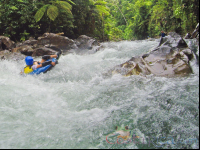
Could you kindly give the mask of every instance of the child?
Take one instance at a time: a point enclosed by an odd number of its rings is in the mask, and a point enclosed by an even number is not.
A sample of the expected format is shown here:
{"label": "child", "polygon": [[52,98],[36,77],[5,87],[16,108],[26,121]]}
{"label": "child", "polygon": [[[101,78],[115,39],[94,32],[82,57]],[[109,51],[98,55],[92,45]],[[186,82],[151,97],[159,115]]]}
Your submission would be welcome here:
{"label": "child", "polygon": [[48,61],[46,61],[52,58],[56,58],[58,60],[61,54],[61,52],[58,52],[57,55],[47,55],[43,56],[41,61],[40,62],[34,61],[34,59],[30,56],[28,56],[25,58],[26,66],[24,69],[24,73],[27,74],[28,74],[39,68],[44,67],[48,65],[50,65],[55,66],[56,64],[56,62]]}
{"label": "child", "polygon": [[161,36],[164,37],[167,35],[163,32],[165,31],[161,31]]}

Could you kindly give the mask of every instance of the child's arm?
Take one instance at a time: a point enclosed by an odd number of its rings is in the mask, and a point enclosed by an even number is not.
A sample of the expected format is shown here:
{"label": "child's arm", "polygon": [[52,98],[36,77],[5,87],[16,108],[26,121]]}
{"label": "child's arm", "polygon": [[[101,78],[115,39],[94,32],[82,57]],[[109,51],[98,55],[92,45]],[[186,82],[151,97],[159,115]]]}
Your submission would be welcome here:
{"label": "child's arm", "polygon": [[42,63],[38,65],[37,64],[37,68],[39,68],[44,67],[48,65],[51,65],[55,66],[56,65],[55,62],[49,61]]}

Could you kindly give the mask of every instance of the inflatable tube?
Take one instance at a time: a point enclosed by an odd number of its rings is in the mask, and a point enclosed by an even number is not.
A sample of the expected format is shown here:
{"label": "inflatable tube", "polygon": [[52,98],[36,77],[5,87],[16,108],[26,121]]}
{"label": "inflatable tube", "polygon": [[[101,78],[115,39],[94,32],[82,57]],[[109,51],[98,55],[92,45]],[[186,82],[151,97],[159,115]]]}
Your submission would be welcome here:
{"label": "inflatable tube", "polygon": [[[47,66],[39,68],[28,74],[29,75],[36,75],[34,74],[39,75],[41,73],[45,73],[52,69],[54,66],[52,65],[47,65]],[[49,61],[56,62],[57,65],[57,59],[56,58],[52,58],[46,61]]]}

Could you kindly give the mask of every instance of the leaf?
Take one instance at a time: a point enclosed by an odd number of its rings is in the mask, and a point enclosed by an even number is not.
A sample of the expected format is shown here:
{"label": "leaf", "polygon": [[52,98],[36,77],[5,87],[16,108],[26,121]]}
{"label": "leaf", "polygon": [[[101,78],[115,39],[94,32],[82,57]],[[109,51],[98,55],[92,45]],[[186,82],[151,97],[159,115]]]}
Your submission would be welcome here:
{"label": "leaf", "polygon": [[106,5],[107,3],[108,2],[101,1],[97,1],[93,4],[98,5]]}
{"label": "leaf", "polygon": [[59,11],[57,7],[53,5],[50,5],[47,11],[47,16],[53,21],[56,19],[59,13]]}
{"label": "leaf", "polygon": [[49,6],[49,4],[48,4],[46,5],[45,5],[37,11],[37,12],[34,17],[36,21],[36,22],[40,21],[46,11]]}
{"label": "leaf", "polygon": [[70,0],[67,0],[74,5],[77,5],[75,3]]}
{"label": "leaf", "polygon": [[17,0],[19,2],[23,2],[21,3],[25,2],[22,0]]}
{"label": "leaf", "polygon": [[69,10],[72,10],[72,6],[67,2],[63,1],[59,1],[59,5],[67,7]]}
{"label": "leaf", "polygon": [[15,10],[19,9],[18,8],[14,6],[11,6],[10,9]]}
{"label": "leaf", "polygon": [[109,15],[109,11],[108,10],[105,6],[97,5],[96,6],[96,7],[100,14],[102,14]]}
{"label": "leaf", "polygon": [[73,15],[72,14],[71,9],[72,11],[72,7],[68,2],[62,1],[58,1],[56,2],[58,6],[58,7],[62,9],[65,13]]}

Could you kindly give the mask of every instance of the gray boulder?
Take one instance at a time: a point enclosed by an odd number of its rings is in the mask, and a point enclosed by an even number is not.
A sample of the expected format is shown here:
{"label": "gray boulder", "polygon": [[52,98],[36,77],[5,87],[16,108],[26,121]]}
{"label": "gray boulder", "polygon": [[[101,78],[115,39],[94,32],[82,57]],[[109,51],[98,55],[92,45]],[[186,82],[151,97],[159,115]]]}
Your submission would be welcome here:
{"label": "gray boulder", "polygon": [[125,76],[138,75],[148,75],[153,74],[157,76],[174,77],[178,75],[178,76],[187,75],[193,73],[189,63],[194,57],[194,54],[192,50],[190,50],[187,44],[182,38],[181,36],[175,33],[168,33],[170,34],[166,37],[162,38],[158,47],[149,53],[134,57],[128,61],[122,64],[115,67],[112,71],[113,75],[115,73],[119,73]]}
{"label": "gray boulder", "polygon": [[34,52],[33,48],[31,46],[27,45],[22,45],[24,46],[14,48],[10,51],[15,52],[17,52],[23,54],[27,56],[32,56],[32,55]]}
{"label": "gray boulder", "polygon": [[32,55],[33,57],[38,56],[51,55],[55,55],[57,52],[56,51],[49,48],[43,47],[35,49],[34,50],[34,51]]}
{"label": "gray boulder", "polygon": [[76,49],[78,48],[73,40],[68,38],[69,37],[65,37],[57,34],[51,33],[46,33],[41,37],[39,37],[37,43],[38,47],[49,47],[53,46],[58,48],[64,51],[64,52],[71,49]]}
{"label": "gray boulder", "polygon": [[97,47],[102,45],[94,39],[85,35],[82,35],[78,37],[79,38],[75,40],[75,42],[79,49],[85,49],[92,50],[94,46],[96,49],[96,45]]}

